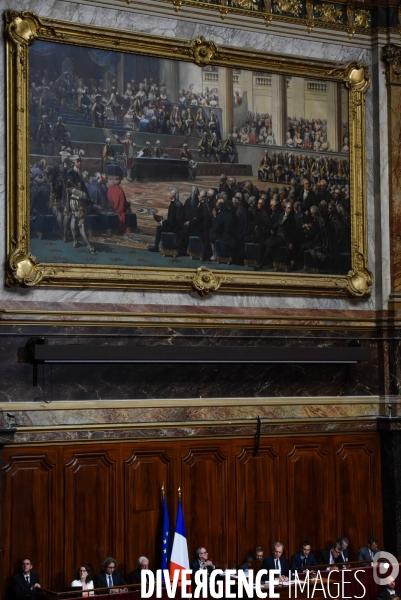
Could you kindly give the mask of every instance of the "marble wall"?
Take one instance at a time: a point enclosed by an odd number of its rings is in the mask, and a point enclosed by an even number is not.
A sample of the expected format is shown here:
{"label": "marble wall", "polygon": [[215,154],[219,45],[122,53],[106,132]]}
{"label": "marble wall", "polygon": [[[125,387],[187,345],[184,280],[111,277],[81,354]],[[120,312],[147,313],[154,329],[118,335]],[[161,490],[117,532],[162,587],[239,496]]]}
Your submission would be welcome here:
{"label": "marble wall", "polygon": [[[304,30],[298,34],[294,31],[292,37],[271,33],[267,30],[254,31],[225,26],[221,20],[212,23],[180,19],[180,15],[156,16],[152,10],[140,12],[127,9],[121,4],[119,10],[102,6],[95,9],[93,5],[59,0],[21,0],[17,10],[32,10],[42,16],[59,18],[67,20],[110,27],[129,29],[160,35],[185,38],[195,38],[201,35],[218,43],[292,55],[343,61],[359,60],[367,64],[373,77],[367,96],[367,155],[369,266],[375,276],[375,283],[372,295],[369,299],[361,300],[343,298],[242,294],[215,294],[206,298],[190,293],[121,290],[107,291],[81,289],[10,289],[0,287],[0,305],[12,307],[14,302],[31,301],[43,306],[48,302],[73,303],[77,306],[89,301],[102,307],[116,303],[134,307],[139,304],[180,307],[180,311],[189,312],[208,307],[237,307],[243,309],[244,315],[254,308],[282,308],[319,310],[323,309],[336,310],[381,309],[386,303],[388,295],[388,273],[387,269],[389,250],[383,239],[387,239],[385,221],[388,199],[383,192],[387,159],[385,127],[378,136],[378,128],[373,127],[374,114],[379,114],[384,121],[383,111],[378,108],[385,102],[386,92],[381,74],[380,51],[377,47],[368,48],[365,40],[363,45],[334,36],[327,42],[328,37],[315,34],[309,37]],[[0,105],[0,124],[3,133],[0,137],[0,196],[1,210],[5,215],[5,167],[4,106]],[[5,241],[5,219],[0,221],[0,277],[4,280],[3,270]],[[0,68],[0,77],[4,77],[4,42],[1,47]],[[3,8],[11,7],[2,1]]]}
{"label": "marble wall", "polygon": [[87,401],[93,399],[161,399],[263,397],[369,396],[387,393],[383,384],[386,365],[383,359],[383,344],[372,332],[358,332],[358,339],[364,347],[371,349],[371,360],[346,367],[340,364],[255,364],[177,365],[115,364],[47,365],[38,367],[38,387],[32,387],[32,364],[16,362],[25,358],[25,344],[30,335],[42,335],[53,345],[66,344],[140,346],[166,345],[175,346],[220,347],[223,357],[226,346],[245,347],[332,347],[341,348],[350,337],[349,332],[332,330],[309,332],[287,329],[283,332],[278,329],[218,329],[132,328],[128,331],[121,328],[108,328],[106,335],[103,328],[55,328],[45,327],[25,328],[7,327],[0,339],[0,361],[4,370],[0,387],[0,402],[67,400]]}

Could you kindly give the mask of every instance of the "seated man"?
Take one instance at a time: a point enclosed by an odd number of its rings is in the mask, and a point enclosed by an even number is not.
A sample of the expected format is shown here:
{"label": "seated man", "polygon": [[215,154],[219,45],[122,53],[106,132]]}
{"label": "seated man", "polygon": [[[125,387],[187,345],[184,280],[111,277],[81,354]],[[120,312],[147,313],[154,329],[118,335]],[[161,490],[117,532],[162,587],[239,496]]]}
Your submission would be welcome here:
{"label": "seated man", "polygon": [[272,546],[272,553],[264,559],[262,564],[262,568],[268,571],[267,575],[262,578],[268,581],[269,577],[269,570],[277,570],[280,572],[275,574],[275,580],[277,577],[279,581],[288,581],[289,569],[288,563],[286,559],[283,555],[284,545],[280,542],[275,542]]}
{"label": "seated man", "polygon": [[341,559],[341,554],[342,546],[338,543],[334,543],[331,548],[324,549],[319,552],[317,557],[317,561],[319,565],[329,565],[326,570],[335,569],[339,570],[337,566],[330,566],[343,561]]}
{"label": "seated man", "polygon": [[[141,584],[141,572],[144,570],[149,570],[149,559],[144,556],[142,556],[138,558],[138,567],[130,573],[128,577],[129,579],[129,583],[132,584]],[[148,580],[148,576],[146,579]]]}
{"label": "seated man", "polygon": [[199,569],[207,569],[208,573],[208,578],[215,568],[215,566],[209,558],[207,550],[203,547],[197,547],[194,553],[195,560],[190,563],[190,569],[192,569],[192,578]]}
{"label": "seated man", "polygon": [[339,538],[338,543],[342,545],[341,558],[342,562],[348,562],[349,558],[349,552],[348,548],[349,544],[349,538],[345,536],[343,536]]}
{"label": "seated man", "polygon": [[383,586],[383,587],[377,599],[377,600],[381,600],[394,599],[397,597],[401,597],[401,592],[396,590],[395,587],[395,580],[394,578],[390,578],[390,579],[386,586]]}
{"label": "seated man", "polygon": [[37,588],[40,588],[39,578],[38,574],[32,571],[33,566],[29,558],[24,558],[21,562],[21,571],[13,576],[11,580],[11,596],[13,600],[24,600],[31,597],[32,592]]}
{"label": "seated man", "polygon": [[239,568],[241,570],[247,571],[250,568],[249,563],[251,563],[255,561],[262,561],[263,557],[264,551],[262,547],[256,546],[253,552],[253,555],[247,558],[247,561],[242,564]]}
{"label": "seated man", "polygon": [[366,545],[358,550],[357,560],[360,561],[369,560],[364,566],[370,566],[373,559],[375,555],[380,551],[378,547],[378,541],[374,536],[368,539],[367,547]]}
{"label": "seated man", "polygon": [[116,571],[118,564],[116,560],[111,557],[107,557],[103,562],[101,566],[102,570],[100,573],[96,574],[94,580],[95,588],[101,588],[125,585],[125,582],[122,577],[120,573]]}
{"label": "seated man", "polygon": [[297,246],[298,234],[293,211],[293,206],[290,201],[285,204],[285,210],[280,219],[277,225],[271,225],[270,236],[268,240],[267,240],[265,252],[261,262],[253,270],[260,270],[266,267],[271,268],[273,263],[275,250],[279,248],[285,247],[290,258],[293,254]]}
{"label": "seated man", "polygon": [[291,572],[296,572],[294,571],[302,572],[309,569],[307,568],[318,564],[314,556],[311,552],[311,546],[310,542],[305,540],[301,543],[301,547],[299,552],[294,554],[291,559]]}

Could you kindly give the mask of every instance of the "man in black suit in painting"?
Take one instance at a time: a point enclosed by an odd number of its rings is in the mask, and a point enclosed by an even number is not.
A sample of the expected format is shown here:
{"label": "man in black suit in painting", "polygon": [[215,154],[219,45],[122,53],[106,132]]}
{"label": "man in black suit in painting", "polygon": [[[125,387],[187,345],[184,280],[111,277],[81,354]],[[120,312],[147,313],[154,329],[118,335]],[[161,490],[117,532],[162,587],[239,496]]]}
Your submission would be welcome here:
{"label": "man in black suit in painting", "polygon": [[101,566],[103,571],[95,575],[95,588],[102,588],[118,586],[124,586],[125,582],[122,577],[120,573],[116,571],[118,564],[116,560],[111,557],[107,557],[103,562]]}
{"label": "man in black suit in painting", "polygon": [[22,570],[13,576],[11,582],[11,594],[13,600],[25,600],[31,597],[37,588],[40,588],[39,578],[38,574],[32,571],[33,566],[29,558],[24,558],[21,563]]}

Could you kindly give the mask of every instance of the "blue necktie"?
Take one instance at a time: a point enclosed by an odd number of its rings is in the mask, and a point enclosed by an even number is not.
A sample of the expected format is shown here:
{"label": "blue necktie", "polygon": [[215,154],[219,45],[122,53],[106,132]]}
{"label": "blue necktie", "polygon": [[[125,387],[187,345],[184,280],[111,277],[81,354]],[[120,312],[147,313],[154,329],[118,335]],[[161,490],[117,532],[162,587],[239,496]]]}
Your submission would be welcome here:
{"label": "blue necktie", "polygon": [[111,587],[113,586],[113,583],[111,575],[108,575],[108,586]]}

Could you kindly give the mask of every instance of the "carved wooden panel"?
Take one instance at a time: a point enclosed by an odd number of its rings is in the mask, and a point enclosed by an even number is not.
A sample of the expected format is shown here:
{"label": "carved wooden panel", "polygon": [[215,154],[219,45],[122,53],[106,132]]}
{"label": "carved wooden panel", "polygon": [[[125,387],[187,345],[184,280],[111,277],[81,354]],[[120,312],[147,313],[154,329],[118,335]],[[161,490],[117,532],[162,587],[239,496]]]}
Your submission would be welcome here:
{"label": "carved wooden panel", "polygon": [[278,538],[278,521],[275,517],[277,510],[284,508],[280,502],[277,492],[279,480],[279,455],[272,446],[262,445],[259,449],[257,456],[254,456],[254,448],[246,445],[235,458],[237,506],[236,514],[237,518],[237,555],[240,563],[250,556],[255,546],[265,547],[266,555],[268,551],[265,543]]}
{"label": "carved wooden panel", "polygon": [[375,452],[374,443],[357,442],[341,442],[335,454],[336,509],[337,528],[340,535],[348,535],[351,543],[351,552],[355,557],[358,548],[365,545],[369,536],[381,537],[381,500],[379,492],[380,488],[380,474],[377,454]]}
{"label": "carved wooden panel", "polygon": [[296,551],[302,538],[310,538],[315,552],[342,534],[350,535],[352,557],[370,534],[382,538],[379,441],[376,434],[279,438],[262,438],[257,455],[253,456],[254,440],[193,440],[93,443],[79,446],[7,447],[3,450],[3,522],[1,594],[24,554],[30,554],[44,585],[57,591],[71,582],[81,561],[88,562],[96,573],[107,555],[114,555],[125,577],[135,567],[137,558],[143,554],[149,556],[153,569],[160,568],[161,544],[161,486],[165,482],[172,532],[175,524],[178,497],[177,488],[181,486],[190,560],[195,546],[205,545],[217,566],[240,564],[256,544],[264,546],[266,555],[276,538],[284,542],[287,557]]}
{"label": "carved wooden panel", "polygon": [[141,555],[147,556],[153,566],[157,565],[160,559],[161,550],[162,498],[161,488],[163,484],[167,494],[167,505],[171,507],[172,486],[171,470],[172,464],[172,458],[163,450],[148,450],[134,450],[129,459],[124,462],[124,479],[125,529],[126,533],[125,542],[125,560],[129,571],[136,568],[137,560]]}
{"label": "carved wooden panel", "polygon": [[[116,515],[115,498],[116,489],[115,482],[115,462],[110,458],[107,451],[97,452],[87,452],[74,453],[65,468],[65,573],[67,578],[70,573],[71,581],[81,563],[89,562],[95,573],[99,571],[100,564],[106,556],[116,556],[116,535],[117,519],[121,521],[121,515]],[[66,585],[70,584],[66,579]],[[122,558],[118,557],[119,563]]]}
{"label": "carved wooden panel", "polygon": [[288,527],[288,556],[297,551],[302,541],[307,540],[311,542],[314,553],[326,546],[332,536],[337,534],[333,529],[334,522],[333,513],[333,497],[335,493],[330,465],[330,459],[326,444],[297,443],[288,445],[292,449],[287,452],[287,469],[286,478],[287,500],[287,513],[281,516],[287,519]]}
{"label": "carved wooden panel", "polygon": [[10,575],[16,570],[20,570],[20,561],[26,556],[30,557],[35,571],[38,572],[43,586],[48,585],[53,579],[56,567],[53,560],[55,549],[58,542],[54,535],[56,525],[55,504],[55,481],[54,457],[43,454],[25,454],[13,455],[3,469],[3,554],[2,571]]}
{"label": "carved wooden panel", "polygon": [[190,562],[193,558],[193,552],[196,547],[201,545],[205,546],[209,553],[209,557],[217,564],[221,565],[228,564],[229,559],[227,545],[228,525],[227,508],[227,455],[223,453],[221,448],[223,444],[219,443],[219,447],[205,448],[188,447],[186,451],[184,443],[182,448],[181,473],[182,502],[187,531],[187,538],[190,557]]}

